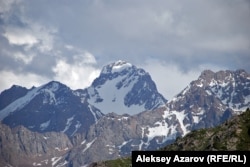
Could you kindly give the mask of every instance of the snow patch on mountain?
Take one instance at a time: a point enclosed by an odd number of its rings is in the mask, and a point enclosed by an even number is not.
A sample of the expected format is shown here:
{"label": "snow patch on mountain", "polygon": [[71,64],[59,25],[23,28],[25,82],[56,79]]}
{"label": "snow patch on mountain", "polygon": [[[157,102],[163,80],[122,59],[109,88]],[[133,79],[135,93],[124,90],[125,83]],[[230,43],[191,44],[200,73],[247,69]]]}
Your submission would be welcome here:
{"label": "snow patch on mountain", "polygon": [[24,96],[16,100],[9,105],[5,107],[5,108],[0,111],[0,121],[2,120],[10,114],[10,113],[21,109],[26,105],[37,95],[39,90],[40,90],[41,87],[37,87],[39,88],[34,88],[30,91]]}
{"label": "snow patch on mountain", "polygon": [[98,138],[94,138],[91,142],[87,143],[85,148],[82,150],[82,153],[86,152],[96,140]]}
{"label": "snow patch on mountain", "polygon": [[43,91],[44,91],[46,98],[43,99],[43,104],[49,103],[50,104],[56,103],[55,104],[57,103],[55,96],[55,95],[52,91],[48,89],[44,89]]}
{"label": "snow patch on mountain", "polygon": [[[238,76],[235,74],[230,74],[223,80],[218,80],[212,79],[212,80],[209,84],[211,92],[222,101],[223,104],[236,111],[243,111],[247,109],[248,106],[249,108],[250,102],[247,93],[249,94],[250,90],[250,81],[242,83],[240,80],[236,80],[238,77],[242,75],[242,74]],[[237,100],[243,98],[244,102],[240,101],[237,102],[235,99],[236,99],[237,96]],[[244,98],[240,96],[243,96],[246,95]]]}
{"label": "snow patch on mountain", "polygon": [[[121,76],[116,78],[112,80],[107,80],[106,83],[94,89],[93,88],[89,89],[89,93],[90,95],[94,95],[88,102],[93,105],[100,109],[101,109],[102,112],[107,114],[112,112],[117,113],[125,113],[129,110],[130,113],[137,113],[138,111],[142,111],[144,110],[144,106],[133,105],[128,108],[128,107],[124,105],[124,98],[128,92],[130,92],[133,86],[137,81],[136,77],[128,86],[125,86],[119,89],[117,89],[117,84],[126,77]],[[98,99],[102,99],[102,101],[98,103]],[[98,94],[95,93],[98,92]]]}
{"label": "snow patch on mountain", "polygon": [[174,111],[165,111],[164,114],[164,118],[167,118],[172,115],[175,115],[177,119],[180,124],[181,128],[183,132],[182,136],[185,136],[188,132],[189,134],[189,130],[186,128],[191,125],[188,124],[184,125],[184,118],[185,120],[187,113],[186,115],[185,110],[181,111],[177,111],[173,110]]}
{"label": "snow patch on mountain", "polygon": [[103,74],[116,73],[120,73],[124,70],[126,69],[130,69],[133,65],[125,61],[119,60],[115,62],[110,64],[111,65],[108,65],[103,68],[101,73]]}
{"label": "snow patch on mountain", "polygon": [[152,127],[149,127],[148,130],[149,131],[147,135],[148,139],[147,144],[148,146],[149,142],[157,136],[163,137],[163,140],[160,142],[156,142],[159,144],[164,143],[168,140],[170,140],[174,139],[177,132],[176,130],[176,126],[172,125],[168,125],[168,124],[164,119],[163,121],[159,121],[154,124],[156,126]]}
{"label": "snow patch on mountain", "polygon": [[2,120],[6,117],[12,112],[17,111],[15,110],[20,110],[28,104],[34,98],[39,94],[41,93],[45,93],[44,94],[43,104],[49,103],[50,104],[55,103],[55,104],[57,103],[54,92],[56,92],[59,88],[59,83],[54,81],[53,80],[50,84],[46,84],[36,88],[32,88],[26,95],[16,100],[6,107],[0,111],[0,120]]}
{"label": "snow patch on mountain", "polygon": [[75,116],[74,114],[73,116],[67,119],[66,125],[62,132],[65,133],[69,128],[70,127]]}
{"label": "snow patch on mountain", "polygon": [[40,125],[40,127],[41,131],[45,130],[50,124],[51,120],[49,120],[45,122]]}
{"label": "snow patch on mountain", "polygon": [[88,107],[90,111],[93,115],[95,120],[95,122],[96,124],[98,120],[95,112],[93,111],[91,106],[89,104]]}
{"label": "snow patch on mountain", "polygon": [[114,64],[112,69],[112,73],[124,71],[122,70],[130,68],[132,67],[132,64],[125,62],[120,60],[120,61],[115,62],[115,64]]}
{"label": "snow patch on mountain", "polygon": [[198,124],[201,119],[201,117],[205,114],[205,110],[203,108],[199,107],[196,112],[192,112],[193,122],[197,124]]}
{"label": "snow patch on mountain", "polygon": [[[121,145],[117,146],[120,150],[123,146],[127,145],[129,143],[132,141],[132,139],[129,139],[128,141],[124,141]],[[120,151],[121,151],[121,150]]]}
{"label": "snow patch on mountain", "polygon": [[72,136],[75,134],[82,125],[79,121],[77,121],[75,126],[75,130],[74,131],[71,135]]}

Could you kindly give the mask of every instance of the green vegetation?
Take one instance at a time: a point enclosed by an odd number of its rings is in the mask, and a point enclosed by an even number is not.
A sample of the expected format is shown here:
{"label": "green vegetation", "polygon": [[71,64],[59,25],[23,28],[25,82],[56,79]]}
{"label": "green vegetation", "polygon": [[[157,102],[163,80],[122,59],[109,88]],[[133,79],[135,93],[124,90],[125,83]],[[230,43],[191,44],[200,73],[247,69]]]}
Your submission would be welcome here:
{"label": "green vegetation", "polygon": [[106,161],[106,163],[105,164],[109,167],[130,167],[132,162],[131,158],[121,158],[119,159]]}
{"label": "green vegetation", "polygon": [[241,115],[241,119],[242,119],[241,123],[240,127],[241,125],[241,131],[239,135],[239,142],[237,144],[237,150],[249,150],[250,148],[250,109],[248,108],[244,114],[245,115]]}
{"label": "green vegetation", "polygon": [[131,157],[126,157],[128,158],[121,158],[113,160],[103,161],[105,162],[99,162],[93,165],[93,167],[131,167],[132,165],[131,166],[132,162]]}

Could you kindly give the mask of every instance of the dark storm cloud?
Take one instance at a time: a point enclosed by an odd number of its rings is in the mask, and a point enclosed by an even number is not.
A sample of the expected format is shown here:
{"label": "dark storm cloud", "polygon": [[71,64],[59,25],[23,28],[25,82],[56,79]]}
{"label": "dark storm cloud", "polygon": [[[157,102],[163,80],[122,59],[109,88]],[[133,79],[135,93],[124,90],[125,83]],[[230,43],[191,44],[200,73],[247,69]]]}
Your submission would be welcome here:
{"label": "dark storm cloud", "polygon": [[242,60],[242,65],[239,61],[236,67],[249,68],[249,64],[244,63],[249,59],[250,35],[249,31],[250,27],[250,22],[247,21],[250,16],[249,3],[246,1],[233,1],[229,0],[219,1],[200,1],[196,0],[188,1],[173,1],[168,1],[87,1],[83,1],[76,3],[70,3],[65,1],[59,7],[53,8],[59,4],[55,1],[48,6],[44,3],[36,6],[42,6],[39,10],[33,7],[31,13],[38,13],[34,17],[40,18],[39,14],[44,8],[48,9],[46,13],[47,17],[41,19],[46,25],[48,22],[55,23],[59,28],[61,38],[73,45],[79,47],[86,48],[92,51],[100,63],[109,60],[123,59],[134,62],[140,63],[142,59],[149,57],[155,57],[161,60],[178,64],[180,68],[189,70],[203,63],[215,63],[221,65],[213,59],[218,59],[222,64],[223,67],[232,67],[235,59],[235,55]]}
{"label": "dark storm cloud", "polygon": [[[213,70],[222,69],[233,69],[243,68],[250,72],[250,24],[249,20],[250,14],[250,4],[248,0],[184,0],[180,1],[172,0],[159,0],[155,1],[149,0],[78,0],[74,1],[62,0],[36,0],[12,0],[8,1],[0,1],[0,54],[1,58],[0,69],[14,72],[31,73],[38,76],[40,75],[48,79],[61,79],[65,80],[64,75],[76,75],[73,79],[77,80],[79,74],[74,73],[78,71],[90,73],[91,69],[96,73],[104,64],[120,59],[126,60],[141,67],[145,67],[156,75],[163,71],[172,70],[168,67],[175,67],[175,73],[181,77],[185,74],[192,77],[202,70],[208,68]],[[158,82],[168,82],[160,77],[154,76]],[[68,70],[63,72],[62,67]],[[150,64],[154,64],[154,70]],[[189,81],[196,79],[191,77]]]}

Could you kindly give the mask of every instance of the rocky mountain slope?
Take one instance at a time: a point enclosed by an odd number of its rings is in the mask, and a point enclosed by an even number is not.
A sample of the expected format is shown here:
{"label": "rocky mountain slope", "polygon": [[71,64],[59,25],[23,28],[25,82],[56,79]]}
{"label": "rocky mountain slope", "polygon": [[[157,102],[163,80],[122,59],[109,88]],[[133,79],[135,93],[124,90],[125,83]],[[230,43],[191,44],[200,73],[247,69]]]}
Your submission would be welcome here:
{"label": "rocky mountain slope", "polygon": [[175,151],[182,151],[189,150],[198,151],[211,150],[215,151],[220,150],[250,150],[250,112],[249,107],[245,112],[238,116],[235,116],[221,125],[214,128],[202,129],[194,131],[188,134],[182,138],[178,138],[174,143],[163,148],[162,150]]}
{"label": "rocky mountain slope", "polygon": [[57,133],[58,132],[50,132],[42,133],[32,132],[22,126],[18,126],[14,128],[11,128],[5,125],[0,123],[0,166],[4,167],[5,166],[19,166],[23,167],[40,166],[53,166],[61,157],[63,155],[73,147],[73,146],[67,135],[61,132]]}
{"label": "rocky mountain slope", "polygon": [[[135,115],[125,115],[109,114],[102,118],[93,126],[86,136],[85,144],[89,146],[87,150],[84,150],[84,153],[77,154],[78,151],[72,151],[70,156],[81,160],[77,162],[77,165],[84,165],[88,160],[93,161],[99,157],[99,160],[112,159],[129,155],[132,150],[154,150],[172,142],[178,137],[184,136],[193,130],[212,127],[219,125],[233,116],[238,114],[250,104],[250,75],[243,70],[231,71],[225,71],[213,72],[208,70],[203,72],[197,80],[193,81],[179,94],[172,100],[165,104],[167,105],[154,110],[145,111]],[[102,154],[102,156],[85,156],[95,154],[98,149]],[[238,98],[242,99],[241,101],[233,100]],[[83,146],[83,150],[87,146]]]}
{"label": "rocky mountain slope", "polygon": [[9,89],[4,91],[0,94],[0,120],[5,124],[11,127],[15,127],[19,125],[23,125],[24,126],[32,131],[41,132],[63,132],[69,136],[72,136],[76,133],[82,133],[86,132],[91,125],[97,122],[98,119],[103,115],[100,110],[91,105],[77,96],[75,92],[65,85],[58,82],[53,81],[39,87],[35,87],[28,89],[18,86],[13,86]]}
{"label": "rocky mountain slope", "polygon": [[[160,151],[215,151],[220,150],[227,151],[235,151],[233,150],[243,151],[250,150],[250,111],[248,108],[246,111],[239,115],[234,116],[221,125],[211,128],[196,130],[191,132],[182,138],[178,138],[174,143],[160,149]],[[120,166],[129,167],[132,161],[130,156],[126,158],[120,158],[113,160],[103,161],[91,163],[88,167],[107,167]]]}
{"label": "rocky mountain slope", "polygon": [[243,70],[229,71],[224,71],[214,72],[207,70],[202,72],[198,79],[192,82],[172,100],[167,104],[168,107],[171,112],[177,111],[183,115],[185,115],[185,119],[183,121],[183,125],[187,132],[195,129],[212,127],[217,125],[223,122],[229,118],[233,115],[241,113],[241,111],[245,111],[250,105],[250,74]]}
{"label": "rocky mountain slope", "polygon": [[113,159],[130,155],[132,150],[155,150],[173,142],[177,137],[181,137],[196,129],[213,127],[222,123],[235,115],[239,114],[250,105],[250,75],[243,70],[214,72],[207,70],[203,72],[197,80],[193,81],[173,99],[167,102],[165,98],[158,92],[155,84],[152,80],[149,74],[142,69],[123,61],[117,61],[104,67],[99,77],[93,82],[91,86],[85,89],[73,90],[58,82],[53,81],[39,87],[28,89],[19,86],[15,86],[0,93],[0,116],[2,123],[14,128],[21,125],[33,132],[38,132],[42,134],[46,132],[65,133],[69,139],[73,147],[67,151],[54,164],[54,166],[62,164],[65,166],[83,166],[92,162],[102,160]]}
{"label": "rocky mountain slope", "polygon": [[152,80],[149,74],[142,69],[123,61],[117,61],[104,67],[99,77],[95,79],[91,86],[85,89],[73,90],[61,83],[54,81],[50,82],[39,87],[34,87],[30,89],[15,85],[9,89],[4,91],[0,94],[0,119],[3,123],[13,127],[21,124],[32,131],[41,132],[50,132],[54,131],[58,132],[63,131],[69,136],[72,136],[77,133],[83,133],[87,132],[90,126],[98,121],[99,118],[105,114],[113,112],[118,113],[124,113],[135,114],[147,110],[152,110],[165,105],[166,99],[158,92],[155,84]]}

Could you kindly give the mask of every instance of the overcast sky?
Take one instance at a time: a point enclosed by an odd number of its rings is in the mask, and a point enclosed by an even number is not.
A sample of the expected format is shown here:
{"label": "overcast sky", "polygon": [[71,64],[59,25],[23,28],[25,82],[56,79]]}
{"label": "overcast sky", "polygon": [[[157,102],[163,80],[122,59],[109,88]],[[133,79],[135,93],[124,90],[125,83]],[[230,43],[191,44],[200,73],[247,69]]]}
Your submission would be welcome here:
{"label": "overcast sky", "polygon": [[0,0],[0,92],[14,84],[20,85],[29,88],[34,85],[38,86],[53,80],[59,81],[74,89],[87,87],[98,75],[103,66],[117,60],[124,60],[144,69],[149,72],[156,83],[159,91],[169,100],[188,85],[191,81],[197,79],[203,69],[210,69],[214,71],[244,69],[248,72],[250,71],[250,0],[244,0],[73,0]]}

